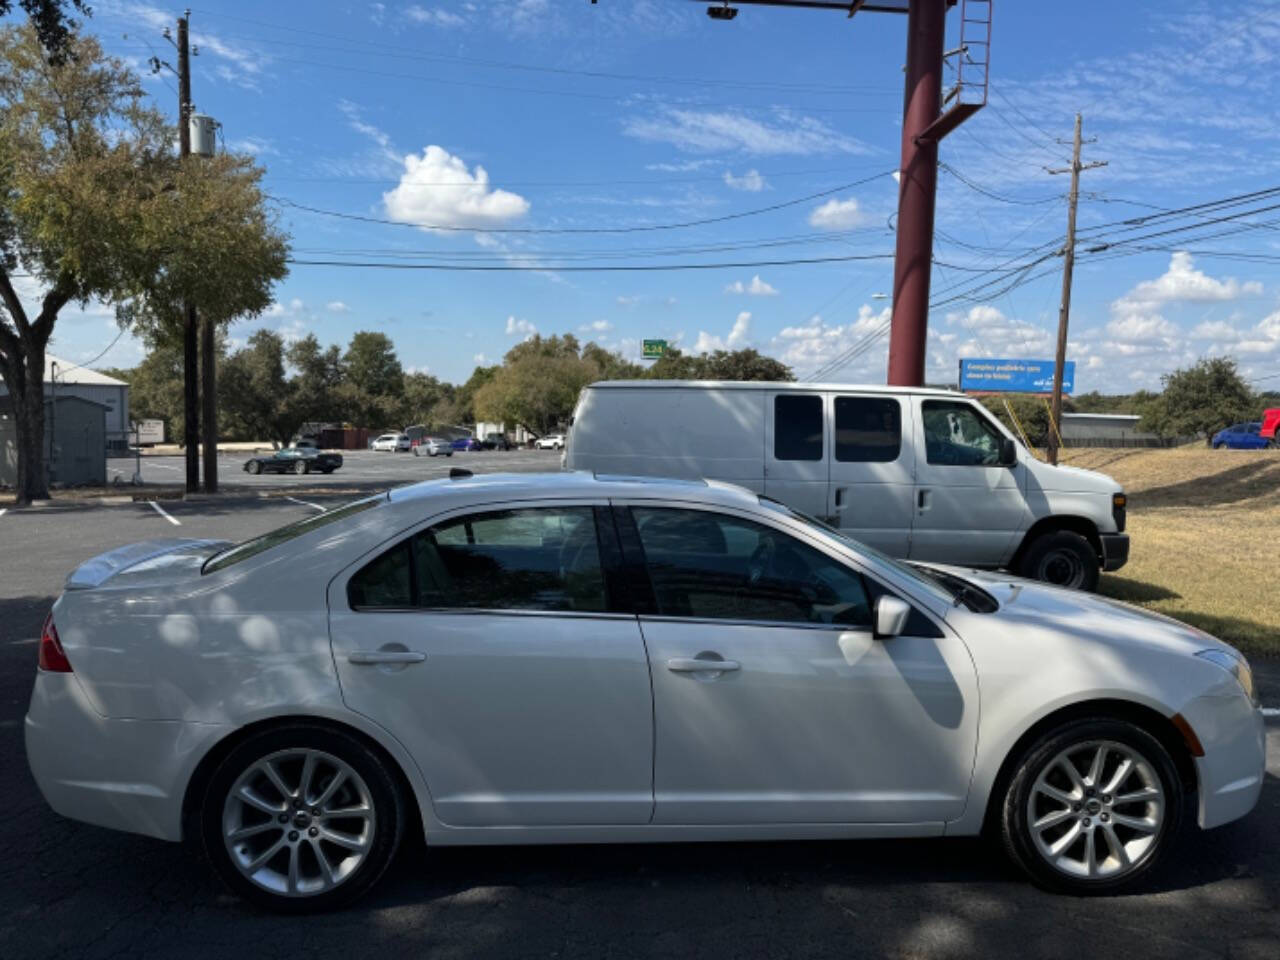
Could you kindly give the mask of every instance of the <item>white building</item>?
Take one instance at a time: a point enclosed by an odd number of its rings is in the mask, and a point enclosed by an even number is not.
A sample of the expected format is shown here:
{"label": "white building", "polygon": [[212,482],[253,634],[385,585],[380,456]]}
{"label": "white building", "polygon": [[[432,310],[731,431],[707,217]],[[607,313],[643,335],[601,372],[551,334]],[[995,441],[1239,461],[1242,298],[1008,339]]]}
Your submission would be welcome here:
{"label": "white building", "polygon": [[[74,396],[100,404],[107,408],[105,427],[108,445],[122,445],[124,435],[130,430],[128,395],[129,388],[127,383],[75,364],[47,353],[45,359],[44,394],[46,398]],[[8,389],[0,378],[0,398],[8,395]]]}

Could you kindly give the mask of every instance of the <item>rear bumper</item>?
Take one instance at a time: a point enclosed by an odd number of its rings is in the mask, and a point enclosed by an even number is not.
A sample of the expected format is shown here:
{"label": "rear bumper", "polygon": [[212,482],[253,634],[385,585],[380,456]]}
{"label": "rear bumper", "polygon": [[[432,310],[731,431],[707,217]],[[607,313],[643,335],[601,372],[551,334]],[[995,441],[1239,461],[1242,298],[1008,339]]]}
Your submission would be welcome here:
{"label": "rear bumper", "polygon": [[181,815],[186,786],[200,756],[230,728],[223,725],[165,721],[113,720],[97,714],[74,674],[38,672],[24,729],[28,764],[42,794],[54,811],[71,819],[173,841],[182,839]]}
{"label": "rear bumper", "polygon": [[1100,534],[1103,551],[1103,569],[1108,572],[1117,570],[1125,566],[1129,558],[1130,540],[1128,534]]}

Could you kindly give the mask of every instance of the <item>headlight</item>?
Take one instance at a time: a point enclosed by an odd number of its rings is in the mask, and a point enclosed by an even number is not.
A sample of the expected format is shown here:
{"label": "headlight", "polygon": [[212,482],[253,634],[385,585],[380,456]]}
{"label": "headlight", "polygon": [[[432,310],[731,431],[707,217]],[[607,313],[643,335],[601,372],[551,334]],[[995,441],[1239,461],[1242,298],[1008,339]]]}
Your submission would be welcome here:
{"label": "headlight", "polygon": [[1251,669],[1247,661],[1219,648],[1200,651],[1195,655],[1219,666],[1234,676],[1249,699],[1256,706],[1261,704],[1255,687]]}

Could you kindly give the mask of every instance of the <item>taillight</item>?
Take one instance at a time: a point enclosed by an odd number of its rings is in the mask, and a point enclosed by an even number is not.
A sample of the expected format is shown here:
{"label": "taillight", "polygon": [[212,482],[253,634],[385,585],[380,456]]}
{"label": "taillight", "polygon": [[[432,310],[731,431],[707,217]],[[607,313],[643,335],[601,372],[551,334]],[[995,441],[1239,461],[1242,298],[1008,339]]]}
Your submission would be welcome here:
{"label": "taillight", "polygon": [[39,645],[39,656],[38,663],[39,669],[48,672],[72,672],[72,667],[64,651],[50,612],[45,620]]}

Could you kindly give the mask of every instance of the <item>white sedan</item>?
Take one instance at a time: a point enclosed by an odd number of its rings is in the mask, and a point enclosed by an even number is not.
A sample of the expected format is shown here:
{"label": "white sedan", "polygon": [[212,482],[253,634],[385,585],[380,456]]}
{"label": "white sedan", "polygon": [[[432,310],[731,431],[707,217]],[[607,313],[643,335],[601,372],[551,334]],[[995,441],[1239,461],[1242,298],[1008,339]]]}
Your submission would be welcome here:
{"label": "white sedan", "polygon": [[975,835],[990,826],[1018,865],[1042,886],[1075,893],[1116,891],[1144,878],[1175,839],[1184,811],[1206,829],[1243,817],[1256,805],[1264,778],[1264,726],[1246,661],[1207,633],[1112,601],[998,575],[900,564],[770,500],[731,485],[571,474],[474,476],[457,469],[444,478],[355,502],[238,545],[210,540],[160,540],[112,550],[73,571],[45,626],[25,733],[28,761],[45,799],[63,816],[173,841],[198,835],[218,873],[242,896],[277,910],[316,910],[344,904],[373,886],[416,821],[431,845]]}
{"label": "white sedan", "polygon": [[561,434],[555,434],[541,437],[534,441],[534,447],[537,449],[549,449],[556,450],[563,449],[565,445],[565,437]]}
{"label": "white sedan", "polygon": [[411,440],[407,435],[390,433],[379,436],[372,442],[371,447],[373,451],[396,452],[406,452],[411,450]]}

